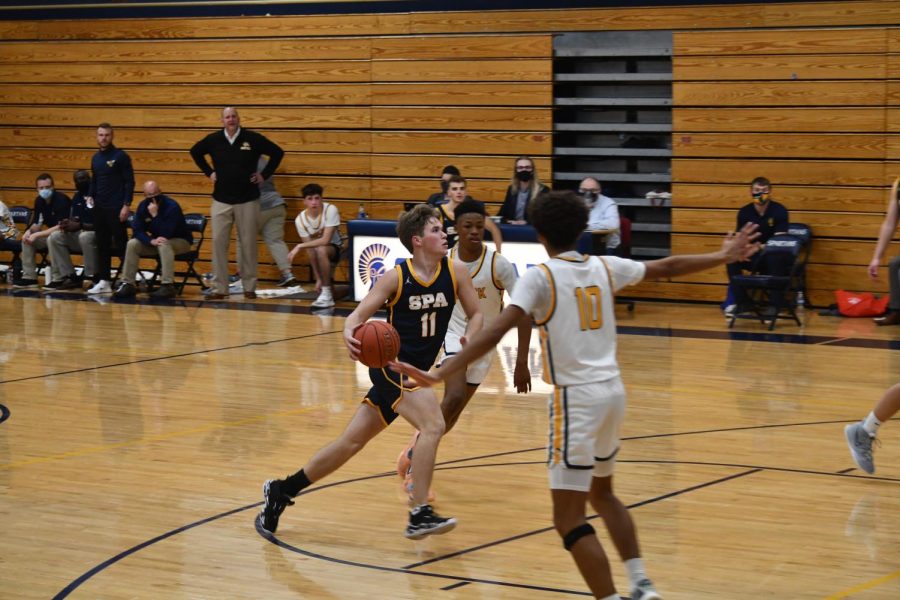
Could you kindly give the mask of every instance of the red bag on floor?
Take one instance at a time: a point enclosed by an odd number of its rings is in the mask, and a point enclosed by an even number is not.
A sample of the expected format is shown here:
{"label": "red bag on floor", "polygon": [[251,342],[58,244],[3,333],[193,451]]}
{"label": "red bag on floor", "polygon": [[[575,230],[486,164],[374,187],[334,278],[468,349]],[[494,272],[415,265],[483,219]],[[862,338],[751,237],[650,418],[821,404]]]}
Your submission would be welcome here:
{"label": "red bag on floor", "polygon": [[835,293],[839,311],[842,316],[851,317],[874,317],[879,316],[885,313],[887,309],[890,297],[886,296],[878,298],[869,292],[850,292],[838,289]]}

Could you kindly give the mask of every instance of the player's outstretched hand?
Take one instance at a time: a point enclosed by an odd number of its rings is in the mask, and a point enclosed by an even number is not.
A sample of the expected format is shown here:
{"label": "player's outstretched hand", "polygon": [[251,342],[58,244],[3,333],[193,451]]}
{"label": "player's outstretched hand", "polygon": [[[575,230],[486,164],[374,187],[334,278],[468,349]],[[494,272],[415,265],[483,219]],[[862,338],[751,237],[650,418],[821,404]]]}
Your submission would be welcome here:
{"label": "player's outstretched hand", "polygon": [[363,325],[363,323],[361,323],[351,330],[345,328],[343,332],[344,342],[348,350],[350,358],[355,361],[358,360],[361,348],[361,343],[354,336],[357,329]]}
{"label": "player's outstretched hand", "polygon": [[422,370],[415,367],[408,363],[400,361],[392,361],[387,364],[391,369],[411,379],[421,386],[430,387],[440,382],[442,380],[434,374]]}
{"label": "player's outstretched hand", "polygon": [[514,383],[517,393],[528,393],[531,389],[531,375],[526,361],[518,362],[517,360],[514,371]]}
{"label": "player's outstretched hand", "polygon": [[729,233],[723,242],[722,249],[726,256],[728,263],[746,261],[759,250],[760,244],[756,241],[759,236],[758,225],[754,223],[746,223],[738,233]]}

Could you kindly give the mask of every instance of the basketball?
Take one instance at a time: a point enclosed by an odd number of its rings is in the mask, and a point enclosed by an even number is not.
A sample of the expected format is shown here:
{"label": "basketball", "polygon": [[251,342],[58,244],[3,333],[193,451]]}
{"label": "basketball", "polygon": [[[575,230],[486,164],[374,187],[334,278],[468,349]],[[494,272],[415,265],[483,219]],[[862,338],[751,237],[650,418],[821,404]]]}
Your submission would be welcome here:
{"label": "basketball", "polygon": [[398,333],[392,325],[383,321],[373,320],[363,324],[355,330],[354,337],[361,343],[359,361],[370,368],[384,368],[388,362],[396,358],[400,348],[400,341]]}

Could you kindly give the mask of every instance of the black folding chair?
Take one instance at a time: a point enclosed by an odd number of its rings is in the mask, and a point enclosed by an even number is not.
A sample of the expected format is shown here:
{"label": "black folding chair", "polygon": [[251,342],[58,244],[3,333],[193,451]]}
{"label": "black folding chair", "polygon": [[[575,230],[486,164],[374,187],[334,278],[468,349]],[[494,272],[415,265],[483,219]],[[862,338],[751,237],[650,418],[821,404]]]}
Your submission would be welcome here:
{"label": "black folding chair", "polygon": [[775,235],[768,240],[756,262],[755,271],[749,275],[739,275],[732,278],[732,283],[738,296],[737,307],[730,317],[728,328],[732,328],[738,318],[758,319],[762,324],[768,323],[768,329],[773,330],[778,319],[792,319],[799,327],[801,323],[796,313],[796,295],[799,290],[800,279],[799,275],[801,264],[798,260],[803,249],[803,240],[799,237],[788,234]]}
{"label": "black folding chair", "polygon": [[[205,238],[205,233],[209,219],[206,215],[198,213],[189,213],[184,215],[188,228],[193,234],[193,242],[190,250],[184,253],[175,256],[175,260],[186,263],[184,270],[175,272],[176,277],[182,277],[182,281],[177,284],[179,296],[181,294],[189,278],[193,277],[204,290],[206,286],[201,276],[193,266],[200,255],[200,251]],[[161,276],[161,263],[157,258],[157,264],[148,285],[151,289]]]}
{"label": "black folding chair", "polygon": [[807,266],[811,252],[812,234],[811,228],[807,225],[802,223],[789,223],[788,228],[788,234],[792,235],[800,239],[802,244],[801,250],[798,259],[798,266],[797,275],[799,280],[798,285],[798,294],[801,294],[805,305],[812,308],[809,295],[806,288],[806,278]]}

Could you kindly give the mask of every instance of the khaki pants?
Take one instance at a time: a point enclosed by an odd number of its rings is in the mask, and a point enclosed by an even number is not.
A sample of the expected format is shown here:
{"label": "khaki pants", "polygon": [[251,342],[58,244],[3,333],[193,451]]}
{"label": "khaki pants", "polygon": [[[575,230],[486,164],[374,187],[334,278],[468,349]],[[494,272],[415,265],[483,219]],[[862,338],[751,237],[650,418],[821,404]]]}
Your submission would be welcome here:
{"label": "khaki pants", "polygon": [[[36,266],[36,253],[48,250],[48,236],[36,239],[32,244],[26,244],[23,240],[21,245],[22,275],[22,279],[37,279]],[[56,263],[52,261],[51,266],[51,278],[47,281],[54,281],[62,278],[58,271]]]}
{"label": "khaki pants", "polygon": [[95,232],[91,231],[66,232],[57,230],[49,238],[48,244],[51,260],[61,278],[75,275],[75,270],[71,258],[71,252],[81,252],[83,256],[83,277],[92,278],[95,272],[97,257],[97,248]]}
{"label": "khaki pants", "polygon": [[135,284],[135,277],[141,257],[154,257],[159,256],[161,268],[161,284],[174,284],[174,259],[176,255],[190,251],[191,245],[187,240],[180,238],[170,238],[166,244],[156,246],[145,244],[135,237],[127,242],[123,271],[122,280],[133,285]]}
{"label": "khaki pants", "polygon": [[[260,212],[259,233],[269,250],[281,273],[290,272],[292,267],[288,257],[289,250],[284,241],[284,226],[286,215],[286,205],[282,204]],[[238,243],[237,254],[237,262],[241,262],[241,245]]]}
{"label": "khaki pants", "polygon": [[217,293],[228,294],[228,249],[233,225],[237,227],[238,239],[241,250],[238,264],[244,291],[248,292],[255,291],[257,282],[257,270],[258,260],[256,239],[259,227],[260,205],[258,200],[236,205],[232,205],[220,202],[214,199],[211,207],[213,247],[212,263],[216,280],[215,284]]}

